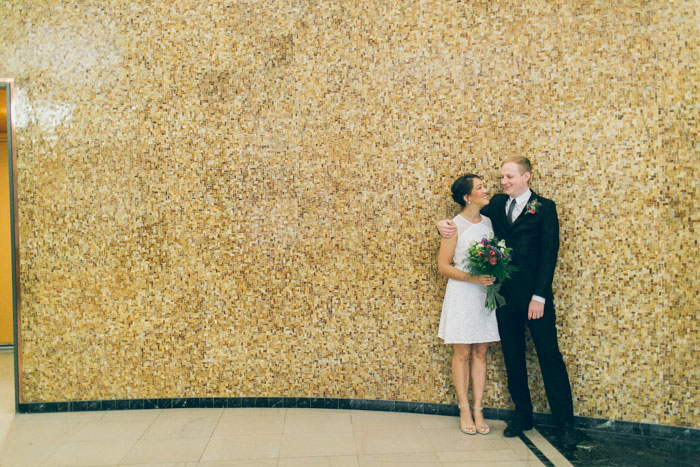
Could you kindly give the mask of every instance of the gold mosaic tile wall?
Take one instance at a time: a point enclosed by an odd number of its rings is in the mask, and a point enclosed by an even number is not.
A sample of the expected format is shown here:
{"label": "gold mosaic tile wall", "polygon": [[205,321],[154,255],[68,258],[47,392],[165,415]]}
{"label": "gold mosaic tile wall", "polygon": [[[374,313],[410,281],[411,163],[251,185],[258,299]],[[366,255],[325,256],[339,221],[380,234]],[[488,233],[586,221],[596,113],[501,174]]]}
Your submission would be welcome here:
{"label": "gold mosaic tile wall", "polygon": [[[450,372],[451,353],[436,336],[445,280],[436,273],[437,220],[457,213],[448,193],[452,180],[466,171],[482,173],[496,192],[498,162],[507,155],[528,154],[536,165],[534,188],[559,203],[562,248],[555,282],[562,349],[570,371],[578,415],[700,428],[698,223],[699,219],[699,1],[597,2],[327,1],[3,1],[0,7],[0,76],[15,77],[21,269],[22,397],[24,402],[198,396],[314,396],[454,403]],[[509,407],[500,347],[492,348],[486,406]],[[548,411],[535,358],[531,359],[536,410]]]}

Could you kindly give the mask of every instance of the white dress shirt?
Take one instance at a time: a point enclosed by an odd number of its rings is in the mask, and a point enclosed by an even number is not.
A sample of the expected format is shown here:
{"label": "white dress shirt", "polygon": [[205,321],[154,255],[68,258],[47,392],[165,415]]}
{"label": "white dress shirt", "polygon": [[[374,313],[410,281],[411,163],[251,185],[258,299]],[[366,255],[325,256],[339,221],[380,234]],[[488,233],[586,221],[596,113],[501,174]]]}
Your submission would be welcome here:
{"label": "white dress shirt", "polygon": [[[514,222],[522,212],[526,205],[532,193],[530,189],[529,189],[515,199],[516,204],[513,209],[512,218]],[[533,295],[532,300],[544,303],[546,302],[545,298],[537,295]],[[505,206],[506,212],[506,217],[513,198],[509,197],[509,199]]]}
{"label": "white dress shirt", "polygon": [[[514,222],[522,212],[526,205],[532,193],[530,189],[528,189],[522,194],[516,198],[515,197],[516,204],[513,210],[512,218]],[[509,199],[505,206],[506,216],[510,207],[510,203],[512,202],[513,198],[509,197]]]}

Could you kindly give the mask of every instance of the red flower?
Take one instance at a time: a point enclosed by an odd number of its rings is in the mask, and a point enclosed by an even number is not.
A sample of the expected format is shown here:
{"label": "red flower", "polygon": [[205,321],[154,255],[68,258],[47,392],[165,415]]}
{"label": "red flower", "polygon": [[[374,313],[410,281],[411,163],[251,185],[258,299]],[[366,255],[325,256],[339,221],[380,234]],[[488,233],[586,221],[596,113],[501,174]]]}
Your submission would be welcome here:
{"label": "red flower", "polygon": [[491,257],[489,261],[492,265],[496,265],[498,260],[497,259],[495,256],[493,257]]}

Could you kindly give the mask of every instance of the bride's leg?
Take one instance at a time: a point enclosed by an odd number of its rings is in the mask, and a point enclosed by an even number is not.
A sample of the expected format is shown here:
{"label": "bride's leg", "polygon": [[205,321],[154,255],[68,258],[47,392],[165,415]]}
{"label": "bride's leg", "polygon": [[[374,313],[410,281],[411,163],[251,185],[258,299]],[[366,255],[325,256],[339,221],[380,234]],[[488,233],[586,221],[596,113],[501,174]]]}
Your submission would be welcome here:
{"label": "bride's leg", "polygon": [[472,389],[474,404],[474,418],[476,426],[480,433],[487,432],[488,428],[484,420],[482,406],[483,396],[485,387],[487,354],[489,343],[479,343],[477,344],[472,344],[472,363],[471,367]]}
{"label": "bride's leg", "polygon": [[460,426],[464,432],[465,428],[471,432],[474,424],[469,406],[468,392],[470,372],[469,369],[469,362],[471,350],[471,344],[454,344],[452,364],[453,381],[459,402],[460,410]]}

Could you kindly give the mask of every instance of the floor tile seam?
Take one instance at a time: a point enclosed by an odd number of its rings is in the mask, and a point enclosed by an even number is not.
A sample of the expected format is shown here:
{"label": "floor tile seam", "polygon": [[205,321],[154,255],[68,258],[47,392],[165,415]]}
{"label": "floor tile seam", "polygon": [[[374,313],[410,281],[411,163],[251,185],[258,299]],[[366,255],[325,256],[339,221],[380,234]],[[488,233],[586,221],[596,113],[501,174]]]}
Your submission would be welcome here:
{"label": "floor tile seam", "polygon": [[237,439],[245,437],[249,437],[272,436],[277,436],[281,438],[284,433],[254,433],[250,434],[238,434],[230,436],[212,436],[208,438],[211,440],[230,440]]}
{"label": "floor tile seam", "polygon": [[[361,439],[356,436],[361,433],[384,432],[387,430],[374,430],[368,431],[364,430],[362,431],[355,431],[353,434],[355,441],[355,447],[358,456],[363,455],[388,455],[411,454],[419,454],[416,452],[406,452],[405,450],[401,451],[393,452],[363,452]],[[425,430],[409,430],[412,431],[422,431],[429,445],[432,449],[431,454],[437,455],[437,450],[434,444],[425,432]],[[422,451],[420,452],[424,453],[427,451]]]}
{"label": "floor tile seam", "polygon": [[427,430],[421,427],[400,428],[390,427],[380,427],[382,428],[359,429],[353,429],[354,432],[386,432],[387,430],[404,432],[409,431],[421,431],[426,432]]}
{"label": "floor tile seam", "polygon": [[[78,424],[66,433],[65,434],[65,439],[62,441],[56,441],[52,443],[47,443],[50,444],[59,444],[69,442],[71,441],[71,436],[85,423],[81,423],[79,424]],[[4,441],[8,439],[6,435],[2,440]],[[53,422],[52,424],[48,424],[50,425],[54,425]]]}
{"label": "floor tile seam", "polygon": [[[490,461],[479,460],[461,461],[443,461],[439,460],[441,466],[452,465],[464,465],[464,463],[468,463],[470,465],[476,465],[483,466],[487,467],[491,465],[496,465],[501,466],[505,463],[512,464],[510,463],[515,463],[515,465],[530,465],[531,460],[500,461],[496,460]],[[535,458],[533,459],[543,464],[539,459]]]}
{"label": "floor tile seam", "polygon": [[[43,459],[39,461],[39,464],[44,464],[46,460],[56,452],[62,445],[61,443],[49,443],[48,447],[49,446],[52,446],[52,449],[48,452]],[[31,446],[31,444],[27,444],[27,446]],[[45,443],[43,446],[47,446]],[[19,451],[22,452],[24,451]]]}
{"label": "floor tile seam", "polygon": [[141,440],[155,423],[158,418],[162,415],[163,411],[161,409],[160,412],[155,416],[144,430],[141,435],[142,436],[138,439]]}
{"label": "floor tile seam", "polygon": [[277,461],[277,465],[279,465],[280,454],[281,452],[283,440],[284,439],[286,422],[287,422],[288,411],[285,407],[284,410],[284,415],[282,425],[282,436],[280,439],[280,446],[278,452]]}
{"label": "floor tile seam", "polygon": [[309,435],[326,434],[331,432],[341,434],[350,434],[354,432],[349,426],[348,428],[344,428],[329,430],[296,430],[286,431],[286,430],[281,433],[284,435],[292,435],[296,434],[305,435]]}
{"label": "floor tile seam", "polygon": [[191,435],[184,433],[184,425],[177,434],[171,435],[173,434],[167,435],[157,434],[157,429],[156,434],[152,434],[150,429],[145,432],[142,438],[144,440],[173,439],[194,439],[209,438],[213,433],[213,427],[208,434],[204,434],[204,429],[201,430],[202,434]]}
{"label": "floor tile seam", "polygon": [[[484,435],[477,434],[469,435],[462,433],[461,436],[466,439],[473,440],[480,440],[477,442],[482,443],[486,442],[493,443],[500,442],[505,446],[499,449],[512,449],[506,442],[506,438],[501,433],[495,432],[491,432],[491,433]],[[445,428],[429,428],[423,429],[432,443],[432,438],[428,434],[431,432],[435,432],[459,430],[458,428],[452,428],[449,427]],[[454,452],[474,451],[479,449],[465,449],[457,450]],[[446,451],[441,451],[433,444],[435,448],[438,452],[448,452]]]}
{"label": "floor tile seam", "polygon": [[[289,457],[279,456],[277,457],[275,465],[279,467],[281,462],[284,460],[293,459],[299,459],[315,457],[354,457],[358,465],[360,461],[359,458],[359,454],[353,455],[338,455],[310,456],[305,456]],[[245,462],[250,461],[256,461],[260,459],[240,459],[237,461],[241,461]]]}
{"label": "floor tile seam", "polygon": [[[498,449],[484,449],[462,450],[442,450],[436,451],[439,456],[440,453],[447,454],[455,454],[468,452],[469,453],[492,453],[498,451],[510,452],[516,457],[518,461],[525,461],[537,459],[537,457],[530,451],[528,451],[527,458],[523,459],[520,457],[522,457],[515,449],[508,447],[504,448]],[[504,462],[502,461],[492,460],[494,461],[484,461],[487,462]]]}
{"label": "floor tile seam", "polygon": [[110,440],[125,441],[129,441],[133,440],[138,441],[142,439],[141,436],[138,437],[122,435],[112,435],[114,436],[109,436],[93,438],[79,439],[68,439],[67,442],[86,442],[105,441]]}
{"label": "floor tile seam", "polygon": [[[55,455],[58,449],[71,443],[92,443],[96,441],[106,441],[113,442],[112,437],[108,440],[91,440],[71,441],[65,442],[61,446],[42,462],[39,464],[42,466],[49,466],[48,461],[51,456]],[[92,467],[112,465],[120,465],[128,453],[132,450],[138,440],[130,440],[120,439],[123,441],[133,441],[133,444],[129,448],[124,456],[119,460],[118,464],[91,464],[86,467]]]}
{"label": "floor tile seam", "polygon": [[49,454],[44,457],[39,463],[42,466],[47,464],[48,459],[52,456],[60,449],[60,445],[57,445],[51,450]]}
{"label": "floor tile seam", "polygon": [[[528,433],[524,433],[533,444],[538,448],[541,453],[545,456],[552,462],[559,459],[563,459],[565,461],[570,464],[569,460],[564,453],[563,453],[554,445],[541,433],[535,428],[533,432],[539,435],[540,440],[535,441],[535,437],[531,438]],[[544,445],[542,447],[538,446],[538,442],[539,443]],[[553,451],[549,453],[547,451]]]}
{"label": "floor tile seam", "polygon": [[[299,455],[283,455],[283,452],[289,451],[289,445],[285,445],[284,435],[279,443],[280,445],[278,456],[282,458],[295,457],[322,457],[345,456],[358,455],[359,451],[357,445],[357,441],[353,436],[352,440],[349,444],[349,447],[352,452],[340,453],[341,452],[329,453],[307,453]],[[344,442],[333,445],[336,449],[340,445],[348,446],[346,444],[349,440],[345,439]],[[324,446],[323,444],[315,443],[312,446]],[[297,446],[303,445],[300,443],[298,444],[294,444],[292,450]],[[311,445],[309,444],[303,444],[304,446]]]}
{"label": "floor tile seam", "polygon": [[143,438],[136,441],[145,441],[143,442],[152,441],[165,441],[169,440],[173,441],[178,440],[194,440],[211,439],[211,436],[180,436],[176,437],[165,437],[147,438]]}
{"label": "floor tile seam", "polygon": [[[148,428],[146,428],[141,434],[140,438],[135,439],[133,444],[132,445],[126,452],[119,461],[119,464],[123,463],[123,462],[134,449],[138,443],[140,441],[144,438],[143,437],[148,430]],[[155,421],[160,414],[159,415],[155,417],[149,426],[150,427]],[[116,438],[110,437],[108,441],[112,441],[120,438]]]}
{"label": "floor tile seam", "polygon": [[197,461],[198,464],[202,462],[203,462],[203,457],[209,447],[211,443],[215,432],[220,423],[225,411],[225,409],[221,410],[218,418],[216,423],[213,428],[211,433]]}
{"label": "floor tile seam", "polygon": [[434,442],[432,437],[428,435],[427,429],[424,429],[425,434],[428,439],[428,441],[432,447],[437,456],[437,453],[441,451],[438,448],[438,447],[435,442]]}
{"label": "floor tile seam", "polygon": [[18,436],[14,433],[10,433],[9,437],[7,435],[0,439],[0,448],[4,447],[8,445],[17,444],[35,443],[38,441],[45,445],[61,444],[67,442],[72,441],[67,437],[62,440],[54,440],[47,442],[42,438],[41,440],[35,435],[32,436],[31,440],[27,441],[21,441],[22,435]]}
{"label": "floor tile seam", "polygon": [[[361,455],[367,455],[365,454],[354,453],[356,454],[313,454],[295,455],[289,456],[291,455],[277,455],[278,459],[290,459],[311,458],[317,458],[340,457],[358,457]],[[247,458],[243,460],[248,460]]]}
{"label": "floor tile seam", "polygon": [[535,445],[533,441],[530,440],[524,432],[521,432],[518,437],[530,450],[536,457],[539,460],[547,467],[555,467],[555,464]]}
{"label": "floor tile seam", "polygon": [[207,444],[207,448],[211,440],[215,438],[214,434],[221,424],[223,418],[226,411],[226,409],[225,409],[221,411],[216,423],[213,428],[211,433],[209,437],[209,443]]}
{"label": "floor tile seam", "polygon": [[[194,462],[199,462],[197,463],[206,462],[230,462],[253,461],[269,461],[273,459],[279,459],[279,447],[277,448],[278,453],[274,455],[270,456],[249,457],[241,458],[236,457],[232,458],[216,459],[203,460],[197,461],[191,461]],[[204,452],[206,453],[206,448]]]}
{"label": "floor tile seam", "polygon": [[[66,433],[66,442],[70,442],[75,434],[81,430],[85,426],[94,420],[95,420],[96,416],[95,417],[77,422],[76,422],[74,427]],[[65,423],[58,422],[62,425]]]}
{"label": "floor tile seam", "polygon": [[[208,445],[208,441],[200,453],[197,460],[175,461],[164,461],[158,460],[154,462],[143,462],[143,461],[135,463],[131,462],[125,465],[159,464],[168,465],[174,463],[176,464],[184,462],[186,463],[193,462],[200,462],[200,460],[203,455],[205,450]],[[138,440],[127,453],[124,458],[120,459],[120,464],[116,464],[121,465],[131,452],[135,449],[139,442],[144,441],[150,441],[148,440]],[[207,438],[188,438],[191,439],[197,439],[201,440]],[[176,438],[170,440],[178,440]]]}
{"label": "floor tile seam", "polygon": [[[163,417],[168,417],[173,420],[176,420],[180,418],[186,419],[195,418],[215,418],[209,414],[214,414],[218,411],[217,419],[220,419],[223,414],[225,409],[221,408],[216,409],[157,409],[162,411],[161,412],[156,419]],[[195,412],[198,410],[203,410],[207,412]]]}
{"label": "floor tile seam", "polygon": [[[386,452],[378,453],[366,453],[362,452],[362,437],[357,436],[362,434],[381,433],[385,433],[387,430],[372,430],[368,431],[364,430],[362,431],[355,431],[353,434],[355,441],[356,450],[358,451],[358,455],[361,454],[395,454],[406,453],[406,451],[398,452],[384,453]],[[405,430],[411,432],[421,432],[431,448],[433,453],[438,452],[434,444],[430,438],[424,430]]]}

